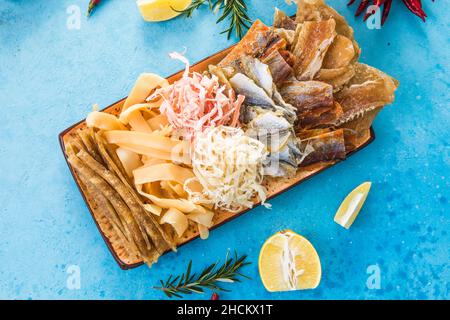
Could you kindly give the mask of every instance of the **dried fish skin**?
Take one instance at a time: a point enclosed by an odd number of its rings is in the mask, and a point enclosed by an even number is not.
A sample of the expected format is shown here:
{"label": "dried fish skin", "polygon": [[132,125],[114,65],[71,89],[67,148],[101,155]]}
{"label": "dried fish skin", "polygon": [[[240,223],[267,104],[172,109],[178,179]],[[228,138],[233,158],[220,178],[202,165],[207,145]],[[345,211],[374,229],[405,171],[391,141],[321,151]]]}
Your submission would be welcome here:
{"label": "dried fish skin", "polygon": [[279,51],[275,51],[271,53],[271,54],[264,58],[262,62],[268,65],[273,78],[274,82],[278,87],[282,85],[284,81],[288,79],[293,73],[292,67],[288,64]]}
{"label": "dried fish skin", "polygon": [[273,27],[278,28],[282,28],[288,30],[295,30],[297,24],[293,19],[288,16],[282,11],[277,8],[275,8],[274,18],[273,23]]}
{"label": "dried fish skin", "polygon": [[292,51],[296,58],[296,61],[294,67],[294,72],[298,80],[312,80],[318,71],[321,69],[323,60],[328,49],[336,35],[334,18],[329,20],[317,21],[310,21],[304,22],[299,30],[298,39],[293,45]]}
{"label": "dried fish skin", "polygon": [[344,129],[338,129],[338,130],[325,133],[302,140],[301,141],[301,148],[304,149],[311,147],[313,151],[309,153],[301,163],[300,166],[306,166],[317,162],[338,160],[342,160],[346,158],[346,152],[344,134]]}
{"label": "dried fish skin", "polygon": [[355,50],[352,41],[348,38],[342,35],[338,34],[328,49],[323,61],[322,67],[325,69],[337,69],[345,67],[351,63],[355,55]]}
{"label": "dried fish skin", "polygon": [[372,123],[375,113],[370,111],[378,109],[394,101],[394,93],[398,86],[398,81],[377,69],[361,63],[355,63],[355,75],[347,84],[343,89],[335,94],[335,98],[341,105],[344,112],[342,116],[335,122],[335,126],[348,127],[344,124],[354,121],[352,127],[357,127],[361,129],[368,129]]}
{"label": "dried fish skin", "polygon": [[291,80],[285,82],[283,86],[279,91],[286,102],[294,106],[297,110],[299,120],[303,114],[320,110],[327,111],[333,107],[333,87],[327,83],[316,81],[305,81]]}

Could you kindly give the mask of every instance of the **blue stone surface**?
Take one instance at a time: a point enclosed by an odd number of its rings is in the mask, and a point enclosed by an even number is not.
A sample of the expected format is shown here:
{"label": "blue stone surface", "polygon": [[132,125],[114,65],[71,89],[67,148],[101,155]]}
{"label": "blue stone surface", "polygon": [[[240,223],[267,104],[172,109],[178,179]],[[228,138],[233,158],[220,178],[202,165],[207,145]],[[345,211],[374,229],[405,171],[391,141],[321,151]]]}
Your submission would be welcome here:
{"label": "blue stone surface", "polygon": [[[0,130],[0,299],[163,299],[165,295],[151,288],[170,274],[182,272],[192,258],[194,271],[224,257],[228,249],[247,254],[253,263],[242,271],[253,279],[224,286],[232,292],[220,294],[223,299],[448,299],[450,283],[450,205],[450,175],[449,14],[443,3],[426,1],[424,5],[429,17],[426,24],[409,13],[401,1],[394,1],[387,24],[379,30],[369,30],[362,20],[353,18],[355,7],[347,8],[344,1],[329,1],[350,21],[362,49],[361,60],[380,69],[397,78],[401,84],[394,104],[385,108],[374,122],[376,141],[348,159],[272,200],[273,210],[260,207],[213,231],[207,241],[196,240],[173,253],[165,255],[150,269],[144,266],[123,272],[109,253],[68,170],[58,143],[58,133],[86,116],[95,102],[104,107],[126,96],[138,75],[143,72],[153,72],[168,76],[184,66],[168,59],[167,52],[187,50],[186,56],[194,63],[236,42],[236,37],[229,41],[220,32],[225,26],[215,24],[215,18],[204,7],[190,19],[178,18],[164,23],[144,23],[133,1],[104,1],[89,20],[84,17],[87,0],[0,0],[0,94],[2,121]],[[260,281],[257,268],[258,255],[262,244],[271,234],[286,228],[294,230],[310,240],[320,255],[323,272],[321,284],[316,290],[268,294]],[[349,231],[332,222],[336,209],[347,193],[364,181],[373,181],[372,190],[358,218]],[[251,16],[270,24],[274,5],[293,15],[295,9],[284,1],[247,1]],[[81,7],[81,29],[68,30],[67,23],[73,5]],[[78,265],[81,275],[81,289],[70,290],[67,284],[70,268]],[[370,289],[370,271],[373,265],[380,267],[380,289]],[[209,293],[190,298],[209,299]]]}

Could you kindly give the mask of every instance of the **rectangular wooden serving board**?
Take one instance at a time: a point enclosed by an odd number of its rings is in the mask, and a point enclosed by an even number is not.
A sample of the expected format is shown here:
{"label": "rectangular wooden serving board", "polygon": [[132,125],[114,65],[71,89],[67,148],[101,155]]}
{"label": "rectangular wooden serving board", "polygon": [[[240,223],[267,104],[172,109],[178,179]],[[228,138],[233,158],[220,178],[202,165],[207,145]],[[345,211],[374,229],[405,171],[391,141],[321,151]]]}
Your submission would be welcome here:
{"label": "rectangular wooden serving board", "polygon": [[[136,267],[142,264],[142,261],[129,257],[120,240],[115,234],[111,226],[97,207],[94,200],[90,197],[80,182],[76,173],[69,163],[67,162],[69,168],[99,230],[114,258],[122,269],[128,269]],[[300,168],[294,177],[287,179],[288,178],[267,179],[266,186],[268,190],[268,198],[270,199],[322,171],[337,163],[339,161],[333,161],[329,162],[323,162]],[[197,63],[191,67],[191,71],[201,72],[206,71],[209,64],[218,64],[228,53],[234,47],[232,46],[205,59]],[[87,126],[84,119],[63,131],[59,136],[60,143],[63,153],[67,160],[67,157],[64,151],[66,143],[70,141],[77,130],[81,130]],[[216,211],[212,230],[250,210],[248,209],[237,213],[232,213],[221,211]],[[356,149],[346,155],[348,156],[358,151],[376,139],[372,128],[359,138]],[[178,246],[183,245],[193,240],[199,236],[196,228],[190,228],[185,233],[178,241]],[[118,115],[126,98],[125,98],[102,110],[115,115]],[[171,83],[181,78],[184,70],[181,70],[166,79]],[[256,206],[261,203],[255,203]]]}

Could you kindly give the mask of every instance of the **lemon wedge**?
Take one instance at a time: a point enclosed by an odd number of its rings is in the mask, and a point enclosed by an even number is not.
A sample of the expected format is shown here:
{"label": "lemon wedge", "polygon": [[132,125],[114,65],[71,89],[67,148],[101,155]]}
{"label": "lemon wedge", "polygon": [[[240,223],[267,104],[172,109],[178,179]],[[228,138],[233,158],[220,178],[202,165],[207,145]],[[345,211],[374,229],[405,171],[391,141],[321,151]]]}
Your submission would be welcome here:
{"label": "lemon wedge", "polygon": [[367,197],[371,187],[371,182],[364,182],[364,183],[355,188],[344,200],[341,204],[334,218],[334,221],[343,227],[349,229],[352,224],[359,213]]}
{"label": "lemon wedge", "polygon": [[262,282],[265,288],[270,292],[299,290],[316,288],[319,284],[321,279],[321,266],[319,257],[315,249],[308,240],[290,230],[285,230],[275,234],[266,241],[262,247],[259,257],[259,271]]}
{"label": "lemon wedge", "polygon": [[137,5],[143,18],[145,21],[154,22],[163,21],[171,19],[179,15],[181,13],[179,11],[186,9],[192,2],[192,0],[137,0]]}

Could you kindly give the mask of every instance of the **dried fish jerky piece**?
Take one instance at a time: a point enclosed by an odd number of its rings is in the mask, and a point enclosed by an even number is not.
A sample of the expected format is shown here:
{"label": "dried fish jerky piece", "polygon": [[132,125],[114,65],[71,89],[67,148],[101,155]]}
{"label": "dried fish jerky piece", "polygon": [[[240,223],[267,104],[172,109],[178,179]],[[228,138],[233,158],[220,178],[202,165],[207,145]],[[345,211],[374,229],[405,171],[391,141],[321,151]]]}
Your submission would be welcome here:
{"label": "dried fish jerky piece", "polygon": [[92,138],[92,136],[93,128],[85,128],[87,129],[77,131],[77,134],[80,138],[87,152],[93,156],[96,160],[101,162],[101,158],[95,145],[95,143]]}
{"label": "dried fish jerky piece", "polygon": [[[286,46],[291,46],[294,41],[295,37],[295,31],[293,30],[289,30],[281,28],[273,28],[274,33],[286,41]],[[280,49],[282,49],[281,47]]]}
{"label": "dried fish jerky piece", "polygon": [[343,113],[342,108],[336,101],[330,109],[324,109],[324,108],[316,110],[313,112],[306,112],[300,117],[298,122],[296,126],[296,131],[307,129],[332,127],[337,119],[342,116]]}
{"label": "dried fish jerky piece", "polygon": [[[161,227],[152,215],[147,215],[144,205],[137,192],[128,181],[126,175],[119,168],[121,164],[120,160],[111,158],[111,153],[107,149],[108,145],[100,133],[95,133],[95,140],[101,155],[104,161],[107,165],[109,169],[116,173],[116,174],[125,186],[132,197],[132,201],[134,201],[140,206],[140,214],[144,215],[145,222],[150,233],[149,235],[152,241],[159,245],[156,247],[160,250],[167,250],[165,243],[173,250],[176,250],[176,246],[174,243],[170,233],[165,228]],[[139,213],[139,209],[137,209]]]}
{"label": "dried fish jerky piece", "polygon": [[326,112],[333,107],[333,90],[332,86],[323,82],[315,81],[306,81],[290,80],[285,82],[283,86],[280,90],[280,92],[285,101],[289,103],[295,107],[300,118],[301,115],[307,112],[313,112],[320,109],[325,109]]}
{"label": "dried fish jerky piece", "polygon": [[343,129],[338,129],[338,130],[330,132],[325,133],[305,139],[301,141],[301,145],[302,149],[304,149],[311,146],[313,151],[308,154],[300,165],[304,166],[315,163],[324,161],[341,160],[346,159],[346,153],[344,135]]}
{"label": "dried fish jerky piece", "polygon": [[295,64],[296,58],[294,55],[294,54],[287,50],[280,50],[279,52],[280,54],[283,58],[288,64],[290,67],[291,65],[292,69]]}
{"label": "dried fish jerky piece", "polygon": [[95,210],[94,214],[97,216],[96,219],[101,221],[102,217],[98,217],[98,215],[104,216],[112,227],[115,233],[119,238],[123,247],[124,247],[130,258],[138,258],[141,256],[138,249],[135,244],[133,238],[129,232],[128,228],[125,227],[122,222],[119,214],[115,210],[111,203],[104,196],[100,191],[99,193],[97,189],[84,175],[78,175],[81,182],[86,189],[87,193],[95,202],[97,206],[100,210]]}
{"label": "dried fish jerky piece", "polygon": [[359,58],[360,53],[360,49],[357,43],[354,38],[354,34],[353,30],[343,16],[341,15],[335,10],[326,4],[325,0],[297,0],[298,7],[296,17],[296,23],[302,23],[306,21],[319,21],[331,19],[334,19],[336,23],[336,27],[335,29],[337,33],[344,36],[352,41],[354,47],[355,55],[353,59],[353,62]]}
{"label": "dried fish jerky piece", "polygon": [[273,78],[274,83],[279,87],[286,80],[293,74],[293,69],[286,61],[280,53],[279,51],[274,51],[262,60],[262,62],[268,65]]}
{"label": "dried fish jerky piece", "polygon": [[352,41],[348,38],[344,36],[338,34],[328,49],[324,58],[322,66],[325,69],[337,69],[345,67],[350,64],[353,59],[355,55],[355,50]]}
{"label": "dried fish jerky piece", "polygon": [[328,19],[330,20],[318,21],[308,21],[303,23],[301,28],[297,29],[299,33],[297,41],[293,45],[292,51],[296,58],[296,62],[294,66],[294,73],[298,80],[312,80],[318,71],[321,69],[323,60],[328,48],[331,44],[336,36],[334,19]]}
{"label": "dried fish jerky piece", "polygon": [[129,233],[133,238],[136,244],[140,254],[144,261],[149,264],[156,262],[160,254],[155,250],[148,248],[141,231],[130,210],[117,192],[104,180],[76,156],[71,155],[68,159],[69,162],[78,173],[88,179],[91,184],[109,200],[116,211],[121,217],[124,227],[129,229]]}
{"label": "dried fish jerky piece", "polygon": [[324,82],[329,84],[333,86],[333,91],[336,92],[340,90],[344,86],[345,86],[355,74],[354,67],[351,63],[345,67],[334,69],[322,69],[318,72],[316,76],[316,80]]}
{"label": "dried fish jerky piece", "polygon": [[256,20],[246,34],[242,39],[232,50],[219,64],[219,66],[223,67],[232,65],[240,56],[244,55],[248,55],[255,56],[263,54],[268,44],[271,40],[273,36],[273,31],[267,26],[259,20]]}
{"label": "dried fish jerky piece", "polygon": [[393,102],[394,98],[394,93],[398,85],[398,81],[389,76],[377,69],[361,63],[355,63],[355,75],[347,84],[343,89],[335,94],[335,98],[342,106],[344,113],[335,123],[335,126],[349,127],[351,121],[351,127],[360,130],[368,129],[370,126],[377,112],[371,112]]}
{"label": "dried fish jerky piece", "polygon": [[107,169],[97,162],[88,154],[82,150],[76,155],[84,162],[95,172],[99,175],[113,187],[122,198],[130,209],[135,219],[141,227],[141,230],[147,234],[154,245],[157,251],[161,254],[169,249],[169,244],[164,239],[162,235],[153,222],[149,218],[145,211],[136,200],[134,196],[129,191],[123,182],[112,172]]}
{"label": "dried fish jerky piece", "polygon": [[268,55],[273,51],[285,49],[287,45],[287,41],[275,33],[272,28],[268,27],[259,20],[256,20],[247,33],[242,39],[231,51],[218,65],[221,67],[234,67],[238,59],[242,56],[247,55],[258,58],[262,58]]}
{"label": "dried fish jerky piece", "polygon": [[274,18],[273,25],[276,28],[282,28],[288,30],[295,30],[297,24],[293,19],[288,16],[282,11],[277,8],[275,8]]}

